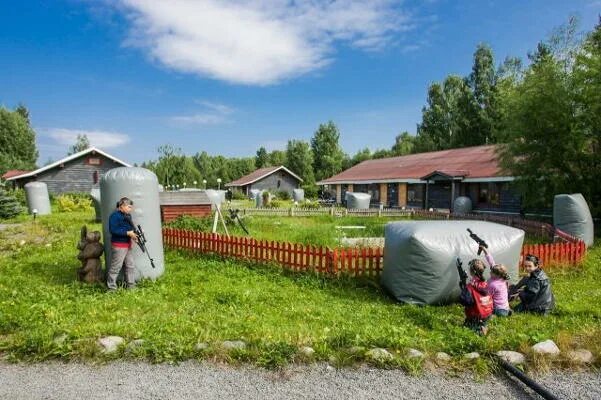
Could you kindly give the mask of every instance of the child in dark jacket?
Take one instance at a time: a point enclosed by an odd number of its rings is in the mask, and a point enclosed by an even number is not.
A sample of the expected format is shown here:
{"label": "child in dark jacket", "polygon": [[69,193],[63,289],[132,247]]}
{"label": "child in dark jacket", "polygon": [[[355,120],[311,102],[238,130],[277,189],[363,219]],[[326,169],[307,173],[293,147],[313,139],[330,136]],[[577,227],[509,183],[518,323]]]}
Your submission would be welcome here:
{"label": "child in dark jacket", "polygon": [[488,293],[487,287],[487,283],[484,279],[483,275],[485,268],[484,263],[478,259],[474,259],[469,262],[469,270],[471,278],[469,282],[467,282],[465,290],[469,294],[466,296],[462,296],[462,303],[465,308],[465,317],[464,325],[481,335],[486,335],[488,332],[487,322],[492,314],[493,306],[492,299]]}
{"label": "child in dark jacket", "polygon": [[520,297],[521,302],[513,309],[517,312],[531,312],[546,315],[555,308],[555,301],[549,278],[541,268],[539,258],[533,255],[527,255],[524,262],[524,266],[529,275],[521,279],[517,284],[510,287],[510,298]]}

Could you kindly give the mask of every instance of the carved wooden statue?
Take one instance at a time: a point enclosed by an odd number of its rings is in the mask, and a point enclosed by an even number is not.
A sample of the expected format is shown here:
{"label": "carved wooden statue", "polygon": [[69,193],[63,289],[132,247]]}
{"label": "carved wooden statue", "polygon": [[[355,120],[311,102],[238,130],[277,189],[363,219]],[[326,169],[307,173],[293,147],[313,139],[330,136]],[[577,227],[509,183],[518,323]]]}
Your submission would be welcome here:
{"label": "carved wooden statue", "polygon": [[86,225],[81,228],[81,236],[77,247],[80,251],[77,257],[83,265],[77,271],[79,280],[88,283],[104,282],[104,274],[103,274],[101,257],[104,250],[102,243],[100,241],[101,237],[101,233],[98,231],[88,233]]}

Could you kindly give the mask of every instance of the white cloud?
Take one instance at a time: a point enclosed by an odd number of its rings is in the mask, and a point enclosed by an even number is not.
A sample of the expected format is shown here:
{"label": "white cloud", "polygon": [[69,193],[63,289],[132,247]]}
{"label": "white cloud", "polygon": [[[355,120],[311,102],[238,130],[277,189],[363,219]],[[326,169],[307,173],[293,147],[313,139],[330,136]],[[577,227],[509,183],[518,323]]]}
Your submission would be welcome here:
{"label": "white cloud", "polygon": [[229,122],[227,116],[233,113],[235,109],[223,104],[202,100],[198,100],[194,102],[200,105],[203,109],[202,111],[191,115],[183,115],[171,117],[170,121],[176,124],[191,125],[215,125]]}
{"label": "white cloud", "polygon": [[45,130],[47,134],[61,144],[69,145],[73,145],[76,141],[78,135],[86,135],[91,145],[103,149],[116,147],[128,143],[130,140],[129,136],[125,134],[105,131],[91,130],[84,130],[60,128],[53,128]]}
{"label": "white cloud", "polygon": [[334,42],[343,42],[362,50],[375,50],[383,47],[390,42],[394,34],[412,28],[408,15],[399,9],[399,0],[318,0],[293,2],[285,0],[119,0],[132,25],[126,44],[146,49],[152,57],[171,69],[224,81],[252,85],[268,85],[322,68],[332,61]]}

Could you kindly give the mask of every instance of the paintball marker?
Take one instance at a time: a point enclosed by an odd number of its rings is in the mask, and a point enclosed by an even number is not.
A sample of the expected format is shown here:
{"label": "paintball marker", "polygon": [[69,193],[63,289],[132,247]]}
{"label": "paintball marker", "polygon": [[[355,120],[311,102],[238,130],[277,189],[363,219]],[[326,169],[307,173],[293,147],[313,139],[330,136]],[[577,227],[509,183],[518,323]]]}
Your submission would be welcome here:
{"label": "paintball marker", "polygon": [[[470,229],[468,227],[467,231],[469,232],[471,238],[480,246],[486,248],[488,248],[488,244]],[[483,249],[479,248],[477,254],[480,255],[482,251],[482,250]]]}
{"label": "paintball marker", "polygon": [[459,282],[460,288],[463,289],[466,287],[468,276],[462,266],[462,262],[460,258],[458,257],[457,256],[456,263],[457,268],[459,275],[460,280]]}
{"label": "paintball marker", "polygon": [[137,240],[136,242],[142,251],[143,253],[147,254],[148,257],[150,261],[152,268],[155,268],[154,261],[151,257],[146,247],[146,240],[144,232],[141,227],[141,225],[137,225],[137,227],[134,227],[133,230],[138,239]]}
{"label": "paintball marker", "polygon": [[249,232],[245,226],[242,221],[239,217],[238,212],[239,214],[239,209],[229,209],[230,217],[231,220],[236,221],[237,221],[246,234],[249,235]]}

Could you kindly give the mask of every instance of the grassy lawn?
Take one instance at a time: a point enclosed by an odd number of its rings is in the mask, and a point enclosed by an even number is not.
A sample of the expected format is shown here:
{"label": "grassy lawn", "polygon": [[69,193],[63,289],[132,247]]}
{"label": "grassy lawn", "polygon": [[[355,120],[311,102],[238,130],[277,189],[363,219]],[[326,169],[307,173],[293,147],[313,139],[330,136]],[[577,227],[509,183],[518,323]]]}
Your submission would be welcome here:
{"label": "grassy lawn", "polygon": [[[492,364],[485,358],[475,363],[461,362],[461,355],[475,350],[486,356],[502,349],[528,351],[529,346],[541,340],[552,339],[564,350],[585,346],[601,359],[601,248],[593,248],[582,268],[572,272],[550,271],[559,309],[551,317],[520,315],[491,321],[489,337],[483,338],[462,327],[463,314],[460,306],[420,307],[394,304],[380,289],[376,282],[365,280],[336,280],[310,275],[286,273],[275,266],[263,266],[237,261],[170,251],[166,253],[166,274],[155,282],[143,282],[138,291],[107,294],[101,286],[84,285],[74,280],[78,266],[76,245],[81,225],[99,229],[99,225],[90,221],[91,214],[72,212],[39,217],[35,227],[25,215],[13,221],[22,224],[0,232],[0,351],[8,360],[81,359],[141,358],[156,362],[201,358],[247,362],[273,368],[300,359],[298,347],[309,344],[317,351],[312,359],[344,364],[362,360],[363,355],[350,353],[351,346],[386,347],[396,356],[385,366],[399,366],[411,371],[418,371],[424,362],[404,358],[405,349],[414,348],[425,352],[430,360],[436,352],[443,351],[455,356],[455,365],[485,370]],[[144,343],[131,351],[124,350],[109,356],[101,353],[94,341],[105,335],[120,335],[128,341],[144,338]],[[218,346],[223,340],[245,340],[247,349],[227,353]],[[199,341],[209,343],[207,350],[194,350]],[[531,366],[549,365],[531,357]],[[294,242],[296,232],[292,229],[285,238]],[[319,217],[316,225],[322,227],[327,218]],[[561,357],[553,364],[566,365],[566,361]],[[282,225],[294,219],[280,218]]]}

